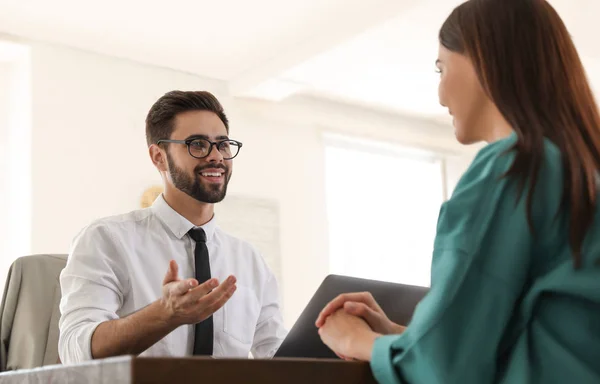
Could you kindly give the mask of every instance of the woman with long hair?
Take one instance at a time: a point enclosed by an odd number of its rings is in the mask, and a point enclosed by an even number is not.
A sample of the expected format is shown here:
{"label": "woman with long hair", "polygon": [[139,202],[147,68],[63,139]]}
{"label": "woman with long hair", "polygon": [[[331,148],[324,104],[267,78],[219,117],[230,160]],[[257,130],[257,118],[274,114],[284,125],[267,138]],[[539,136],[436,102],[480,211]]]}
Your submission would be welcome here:
{"label": "woman with long hair", "polygon": [[392,323],[368,293],[351,293],[339,296],[324,309],[316,322],[323,342],[343,358],[370,361],[374,375],[380,382],[407,383],[600,383],[600,215],[597,202],[600,164],[600,116],[582,64],[566,27],[552,6],[544,0],[470,0],[457,7],[440,28],[437,66],[440,73],[439,99],[453,117],[457,140],[464,144],[487,141],[459,182],[453,194],[440,211],[432,263],[431,290],[417,308],[408,327]]}

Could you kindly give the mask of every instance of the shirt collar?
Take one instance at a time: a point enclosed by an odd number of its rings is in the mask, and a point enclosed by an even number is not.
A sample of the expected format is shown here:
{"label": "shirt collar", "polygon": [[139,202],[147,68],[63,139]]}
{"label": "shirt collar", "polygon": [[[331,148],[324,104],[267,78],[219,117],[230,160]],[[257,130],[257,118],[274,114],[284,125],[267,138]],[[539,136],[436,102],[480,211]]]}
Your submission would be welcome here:
{"label": "shirt collar", "polygon": [[[163,195],[161,194],[156,199],[151,207],[151,209],[154,213],[168,228],[178,239],[182,239],[189,231],[191,229],[196,227],[196,226],[172,208],[165,200]],[[200,227],[205,231],[207,238],[207,242],[213,238],[216,227],[216,222],[214,217],[208,222]]]}

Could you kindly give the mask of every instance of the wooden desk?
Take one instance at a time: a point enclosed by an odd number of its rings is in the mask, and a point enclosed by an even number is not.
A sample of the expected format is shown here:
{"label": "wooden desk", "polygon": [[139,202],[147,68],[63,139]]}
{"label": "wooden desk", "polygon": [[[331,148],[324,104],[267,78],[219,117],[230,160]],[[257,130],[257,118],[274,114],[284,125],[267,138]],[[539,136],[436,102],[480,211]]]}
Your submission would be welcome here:
{"label": "wooden desk", "polygon": [[262,360],[195,358],[138,358],[127,356],[94,361],[82,364],[68,366],[56,365],[33,369],[1,373],[0,384],[40,384],[45,383],[77,384],[81,383],[98,384],[144,384],[167,383],[201,383],[216,384],[255,383],[318,384],[322,383],[333,384],[337,383],[350,384],[366,383],[371,384],[375,383],[368,363],[347,362],[336,360],[284,359]]}

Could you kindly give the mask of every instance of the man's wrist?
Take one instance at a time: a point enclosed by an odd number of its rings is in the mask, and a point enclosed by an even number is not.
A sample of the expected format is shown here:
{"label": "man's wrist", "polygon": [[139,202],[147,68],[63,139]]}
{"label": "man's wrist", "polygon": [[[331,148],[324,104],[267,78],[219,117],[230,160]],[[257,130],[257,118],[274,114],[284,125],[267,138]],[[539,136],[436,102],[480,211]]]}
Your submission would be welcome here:
{"label": "man's wrist", "polygon": [[153,310],[154,316],[159,323],[164,325],[168,329],[172,330],[180,326],[177,321],[174,317],[172,312],[164,299],[165,298],[161,298],[152,304],[150,304],[154,307]]}

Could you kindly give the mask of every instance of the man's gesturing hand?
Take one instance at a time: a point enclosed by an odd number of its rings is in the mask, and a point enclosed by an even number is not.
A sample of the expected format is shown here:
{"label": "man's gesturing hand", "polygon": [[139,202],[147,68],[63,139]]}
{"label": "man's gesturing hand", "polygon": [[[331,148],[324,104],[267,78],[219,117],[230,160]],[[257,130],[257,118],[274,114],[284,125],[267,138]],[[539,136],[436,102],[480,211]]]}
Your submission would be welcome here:
{"label": "man's gesturing hand", "polygon": [[188,279],[182,280],[178,278],[178,267],[175,261],[171,260],[169,264],[169,268],[163,282],[163,297],[159,300],[167,316],[168,322],[178,326],[186,324],[195,324],[204,320],[209,317],[226,303],[236,290],[236,280],[234,276],[229,276],[223,283],[219,284],[216,278],[211,279],[200,285],[196,279]]}

